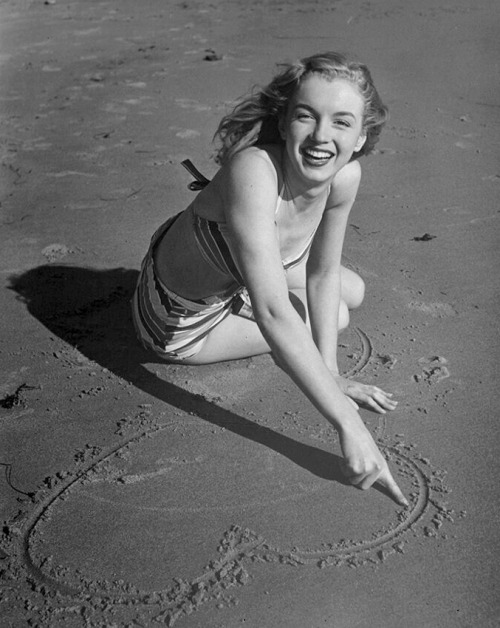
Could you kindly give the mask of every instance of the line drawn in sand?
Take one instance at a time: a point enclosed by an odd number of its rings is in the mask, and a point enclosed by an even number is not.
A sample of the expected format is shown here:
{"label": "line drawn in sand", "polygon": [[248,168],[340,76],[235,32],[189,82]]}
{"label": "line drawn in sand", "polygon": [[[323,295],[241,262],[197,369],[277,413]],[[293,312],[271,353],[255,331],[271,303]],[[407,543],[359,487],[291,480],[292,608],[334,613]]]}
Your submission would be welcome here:
{"label": "line drawn in sand", "polygon": [[[105,450],[96,450],[95,455],[74,470],[53,478],[34,500],[35,508],[28,514],[20,515],[12,522],[4,525],[1,549],[6,556],[7,570],[16,581],[24,580],[27,586],[24,596],[38,621],[48,621],[51,626],[93,626],[116,623],[119,617],[124,621],[158,621],[170,626],[210,602],[219,608],[237,604],[236,590],[252,581],[251,566],[269,563],[303,568],[360,567],[364,565],[380,565],[390,554],[404,554],[408,537],[445,537],[440,530],[444,522],[454,522],[454,513],[442,498],[449,492],[444,483],[444,473],[435,469],[427,459],[416,453],[415,446],[379,438],[379,445],[394,466],[397,475],[411,481],[410,508],[398,511],[394,521],[373,533],[369,539],[326,541],[315,547],[295,547],[285,550],[271,543],[260,533],[235,523],[224,532],[213,557],[198,576],[191,579],[174,578],[171,586],[155,591],[145,591],[124,580],[91,579],[79,571],[55,564],[42,535],[44,524],[55,516],[57,509],[71,494],[107,473],[109,462],[116,457],[126,458],[128,451],[141,442],[171,428],[174,422],[158,426],[153,419],[150,426]],[[19,603],[23,598],[23,592],[17,592]]]}
{"label": "line drawn in sand", "polygon": [[[218,544],[214,537],[214,555],[194,578],[175,577],[164,589],[147,591],[126,580],[89,577],[79,569],[56,563],[44,533],[64,503],[75,493],[81,494],[97,482],[116,482],[122,476],[124,489],[148,481],[161,481],[168,476],[167,470],[180,468],[187,462],[193,467],[204,462],[205,454],[188,459],[164,457],[156,461],[166,465],[149,473],[113,474],[112,466],[126,463],[137,446],[162,434],[172,438],[182,423],[183,437],[190,440],[190,424],[200,433],[200,414],[160,423],[149,408],[141,412],[140,430],[133,433],[120,432],[121,440],[107,449],[92,448],[83,456],[75,456],[76,468],[47,479],[44,485],[12,520],[4,524],[0,544],[2,563],[9,579],[17,585],[8,588],[8,599],[22,610],[28,604],[31,619],[55,627],[115,625],[118,621],[143,623],[158,622],[171,626],[206,605],[222,609],[238,604],[237,591],[252,581],[252,565],[255,572],[269,564],[293,566],[299,568],[355,568],[380,565],[391,555],[405,554],[405,545],[414,538],[446,538],[441,526],[454,522],[456,515],[445,500],[449,491],[444,482],[445,473],[433,467],[430,461],[418,453],[415,445],[404,444],[401,434],[395,440],[385,436],[386,424],[383,416],[375,432],[378,444],[393,466],[396,478],[409,484],[410,508],[393,511],[392,519],[362,539],[328,539],[310,544],[279,546],[259,530],[234,522],[223,532]],[[352,377],[364,369],[373,355],[372,341],[364,331],[354,328],[362,349],[354,354],[355,363],[343,372],[345,376]],[[446,359],[435,357],[421,359],[421,363],[433,376],[435,368],[442,369]],[[315,484],[299,484],[299,491],[285,497],[292,500],[315,492]],[[235,519],[241,518],[241,509],[228,510]],[[214,434],[214,425],[202,423],[209,434]],[[225,428],[218,426],[214,439],[220,438]],[[186,503],[185,514],[196,512]],[[326,444],[326,434],[318,439]],[[239,506],[255,506],[250,502]]]}
{"label": "line drawn in sand", "polygon": [[373,347],[370,339],[366,333],[359,328],[353,328],[353,330],[356,334],[361,344],[361,353],[356,362],[352,367],[343,373],[343,377],[350,378],[355,376],[359,373],[367,366],[373,354]]}

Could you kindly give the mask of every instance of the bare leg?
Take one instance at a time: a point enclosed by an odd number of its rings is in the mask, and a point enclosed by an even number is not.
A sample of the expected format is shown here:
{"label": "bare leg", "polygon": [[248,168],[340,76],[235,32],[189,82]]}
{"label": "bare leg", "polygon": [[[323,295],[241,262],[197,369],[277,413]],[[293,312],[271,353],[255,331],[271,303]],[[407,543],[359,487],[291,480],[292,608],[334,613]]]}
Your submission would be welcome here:
{"label": "bare leg", "polygon": [[[345,303],[348,309],[351,310],[360,306],[364,298],[365,286],[363,279],[355,272],[341,265],[341,298]],[[306,272],[305,263],[303,263],[287,272],[287,280],[289,288],[293,292],[295,289],[306,290]]]}
{"label": "bare leg", "polygon": [[[340,330],[344,329],[348,326],[350,318],[349,311],[360,306],[364,298],[365,290],[365,285],[363,280],[358,274],[351,270],[341,266],[341,300],[339,308],[339,318],[338,325]],[[287,273],[287,279],[290,290],[294,293],[306,304],[306,277],[305,262]]]}
{"label": "bare leg", "polygon": [[[255,322],[236,315],[231,314],[210,332],[202,350],[196,355],[181,362],[185,364],[204,364],[236,359],[240,359],[270,352],[270,348]],[[354,309],[360,305],[364,296],[364,282],[357,274],[350,270],[342,267],[342,289],[339,316],[339,330],[347,327],[349,320],[349,309]],[[287,274],[291,302],[305,321],[307,308],[305,281],[305,265],[300,265]]]}
{"label": "bare leg", "polygon": [[365,292],[365,284],[361,277],[353,271],[341,266],[341,280],[342,284],[341,299],[339,309],[339,330],[347,328],[349,323],[350,318],[349,311],[355,309],[360,306],[363,301]]}
{"label": "bare leg", "polygon": [[362,278],[355,272],[342,266],[341,269],[341,274],[342,290],[341,297],[349,310],[358,308],[363,303],[365,292],[365,284]]}

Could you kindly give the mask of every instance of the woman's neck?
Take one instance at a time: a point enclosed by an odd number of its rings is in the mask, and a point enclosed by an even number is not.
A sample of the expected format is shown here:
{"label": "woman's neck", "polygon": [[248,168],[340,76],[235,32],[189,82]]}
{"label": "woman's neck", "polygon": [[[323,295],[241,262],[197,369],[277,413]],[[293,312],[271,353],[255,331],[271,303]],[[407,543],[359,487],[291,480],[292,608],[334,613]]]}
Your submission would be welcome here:
{"label": "woman's neck", "polygon": [[303,185],[296,181],[296,178],[290,175],[286,167],[286,163],[282,162],[282,168],[283,186],[287,200],[292,200],[298,208],[302,207],[307,208],[316,202],[320,197],[324,196],[325,192],[331,187],[331,181],[322,182],[317,184]]}

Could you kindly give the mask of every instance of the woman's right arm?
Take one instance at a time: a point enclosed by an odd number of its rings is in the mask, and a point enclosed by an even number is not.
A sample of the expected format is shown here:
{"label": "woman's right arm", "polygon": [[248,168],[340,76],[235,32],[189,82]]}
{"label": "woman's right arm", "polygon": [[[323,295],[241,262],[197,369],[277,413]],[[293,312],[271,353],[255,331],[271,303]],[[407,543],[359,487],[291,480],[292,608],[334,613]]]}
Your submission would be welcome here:
{"label": "woman's right arm", "polygon": [[318,410],[338,431],[345,460],[344,471],[350,482],[366,490],[376,481],[385,486],[397,503],[408,505],[406,500],[393,478],[383,457],[357,411],[338,386],[320,354],[306,325],[291,303],[281,259],[275,224],[275,210],[277,198],[277,177],[274,167],[264,152],[251,148],[236,155],[228,166],[222,182],[225,219],[231,235],[231,249],[250,296],[256,321],[277,361]]}

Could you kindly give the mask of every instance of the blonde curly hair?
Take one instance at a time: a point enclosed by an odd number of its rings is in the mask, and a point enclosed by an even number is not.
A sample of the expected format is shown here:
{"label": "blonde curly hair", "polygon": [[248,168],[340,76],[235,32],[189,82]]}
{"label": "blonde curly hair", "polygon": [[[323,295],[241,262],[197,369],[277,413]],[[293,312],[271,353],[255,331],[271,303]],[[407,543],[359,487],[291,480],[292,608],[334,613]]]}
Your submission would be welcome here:
{"label": "blonde curly hair", "polygon": [[214,156],[216,163],[223,166],[233,155],[247,147],[268,144],[278,144],[283,142],[278,127],[280,118],[285,115],[289,100],[306,75],[316,73],[330,80],[337,78],[345,79],[356,86],[365,103],[363,119],[363,131],[366,135],[366,141],[362,148],[353,155],[353,159],[371,153],[388,118],[388,109],[383,103],[375,87],[370,73],[365,64],[350,60],[343,54],[335,52],[326,52],[304,58],[293,63],[284,63],[277,65],[282,69],[267,86],[254,88],[252,92],[240,100],[229,114],[223,117],[214,136],[214,140],[220,144]]}

